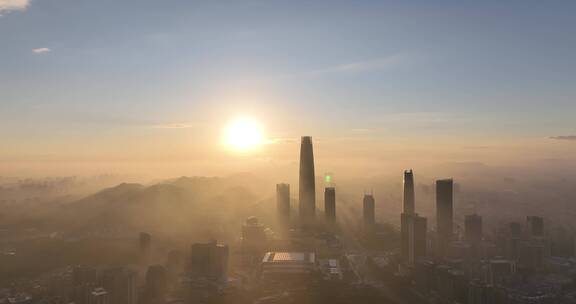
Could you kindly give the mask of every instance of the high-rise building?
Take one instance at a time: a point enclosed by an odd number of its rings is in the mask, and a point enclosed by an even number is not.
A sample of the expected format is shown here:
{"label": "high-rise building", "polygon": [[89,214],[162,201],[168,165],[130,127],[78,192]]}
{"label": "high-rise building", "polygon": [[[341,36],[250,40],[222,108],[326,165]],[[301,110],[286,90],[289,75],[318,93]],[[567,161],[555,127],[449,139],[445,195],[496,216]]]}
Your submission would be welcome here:
{"label": "high-rise building", "polygon": [[544,236],[544,221],[542,217],[536,216],[527,216],[527,225],[529,236],[538,237]]}
{"label": "high-rise building", "polygon": [[137,280],[135,272],[125,268],[113,268],[105,271],[102,275],[102,283],[104,288],[107,292],[109,297],[109,304],[137,304]]}
{"label": "high-rise building", "polygon": [[266,250],[267,246],[267,240],[263,225],[261,225],[256,217],[249,217],[246,221],[242,228],[242,253],[244,261],[249,264],[255,263],[259,263],[263,256]]}
{"label": "high-rise building", "polygon": [[289,222],[290,214],[290,184],[276,184],[277,202],[277,210],[278,218],[281,224],[285,224]]}
{"label": "high-rise building", "polygon": [[141,262],[146,264],[150,261],[152,242],[152,238],[150,234],[143,232],[142,231],[139,235],[139,242],[140,256]]}
{"label": "high-rise building", "polygon": [[529,240],[520,242],[518,252],[518,263],[520,267],[535,270],[540,269],[544,266],[544,262],[546,257],[546,244],[543,243],[537,240]]}
{"label": "high-rise building", "polygon": [[97,284],[98,278],[98,273],[95,268],[79,265],[73,267],[72,272],[72,282],[73,286],[89,285],[93,285]]}
{"label": "high-rise building", "polygon": [[510,237],[517,238],[521,237],[522,231],[521,224],[517,222],[511,222],[509,225],[509,229]]}
{"label": "high-rise building", "polygon": [[413,170],[406,170],[404,173],[404,184],[403,207],[403,212],[407,214],[415,214],[415,196],[414,183]]}
{"label": "high-rise building", "polygon": [[202,277],[214,280],[223,281],[227,280],[227,274],[229,251],[228,246],[219,244],[215,241],[207,243],[196,243],[191,246],[191,262],[190,264],[192,277]]}
{"label": "high-rise building", "polygon": [[402,213],[401,214],[401,225],[400,229],[401,235],[401,257],[403,261],[408,262],[409,258],[410,244],[410,228],[411,220],[413,216],[412,214]]}
{"label": "high-rise building", "polygon": [[327,187],[326,186],[324,195],[325,207],[325,213],[326,221],[329,223],[335,223],[336,221],[336,211],[335,192],[335,188],[333,187]]}
{"label": "high-rise building", "polygon": [[436,217],[438,254],[445,254],[445,250],[452,237],[453,231],[453,179],[437,180],[436,183]]}
{"label": "high-rise building", "polygon": [[413,217],[416,215],[415,210],[415,200],[414,183],[413,170],[404,170],[404,182],[403,186],[404,190],[403,199],[403,211],[401,214],[401,254],[404,261],[408,262],[410,258],[410,251],[411,245],[410,236],[410,229],[412,229],[411,225],[413,225],[414,221]]}
{"label": "high-rise building", "polygon": [[508,278],[516,272],[516,263],[513,261],[499,258],[497,259],[489,260],[486,276],[487,282],[493,286],[504,285],[507,278]]}
{"label": "high-rise building", "polygon": [[303,136],[301,139],[300,162],[299,179],[299,210],[301,222],[304,224],[309,224],[313,222],[315,217],[315,179],[314,160],[312,140],[311,136]]}
{"label": "high-rise building", "polygon": [[372,194],[365,194],[363,201],[363,218],[364,224],[366,228],[372,228],[375,224],[375,202],[374,198]]}
{"label": "high-rise building", "polygon": [[416,214],[408,214],[402,213],[402,221],[406,226],[407,237],[406,248],[402,248],[403,254],[403,258],[407,261],[409,265],[415,265],[418,258],[426,256],[427,252],[427,219]]}
{"label": "high-rise building", "polygon": [[465,240],[472,245],[478,245],[482,238],[482,216],[475,214],[465,216]]}
{"label": "high-rise building", "polygon": [[76,303],[85,304],[87,303],[94,288],[96,288],[99,283],[98,278],[98,272],[95,268],[78,265],[73,267],[72,272],[72,300]]}
{"label": "high-rise building", "polygon": [[166,257],[164,265],[165,265],[168,275],[171,281],[179,275],[182,271],[186,262],[184,253],[182,251],[174,249],[169,251]]}
{"label": "high-rise building", "polygon": [[161,265],[153,265],[148,268],[146,274],[146,278],[144,298],[144,303],[155,304],[160,304],[164,303],[167,291],[167,276],[165,268]]}

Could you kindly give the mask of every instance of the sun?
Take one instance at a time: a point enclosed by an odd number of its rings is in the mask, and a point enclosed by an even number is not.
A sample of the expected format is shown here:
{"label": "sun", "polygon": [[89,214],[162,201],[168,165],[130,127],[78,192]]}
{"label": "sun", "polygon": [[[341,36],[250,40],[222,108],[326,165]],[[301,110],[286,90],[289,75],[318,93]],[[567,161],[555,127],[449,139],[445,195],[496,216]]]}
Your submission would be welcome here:
{"label": "sun", "polygon": [[225,145],[234,150],[239,151],[246,151],[251,150],[259,146],[263,143],[264,137],[261,125],[256,121],[250,118],[243,117],[234,120],[225,127],[224,134],[224,141]]}

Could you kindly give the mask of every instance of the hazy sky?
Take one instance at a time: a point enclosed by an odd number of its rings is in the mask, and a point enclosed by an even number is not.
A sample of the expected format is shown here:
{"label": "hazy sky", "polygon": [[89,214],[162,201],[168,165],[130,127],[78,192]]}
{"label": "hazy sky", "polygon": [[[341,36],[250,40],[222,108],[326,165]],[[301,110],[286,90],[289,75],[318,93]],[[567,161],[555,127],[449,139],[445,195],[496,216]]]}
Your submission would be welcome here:
{"label": "hazy sky", "polygon": [[[13,174],[33,172],[44,174],[73,163],[168,163],[177,168],[181,162],[201,162],[204,167],[235,168],[235,157],[220,149],[220,132],[227,121],[244,114],[262,122],[268,137],[276,140],[262,151],[242,158],[266,163],[297,160],[297,137],[312,134],[319,150],[330,160],[389,159],[409,165],[411,160],[474,161],[538,160],[548,158],[573,159],[576,147],[576,63],[576,1],[297,1],[83,0],[0,0],[0,170]],[[95,169],[110,170],[110,165]]]}

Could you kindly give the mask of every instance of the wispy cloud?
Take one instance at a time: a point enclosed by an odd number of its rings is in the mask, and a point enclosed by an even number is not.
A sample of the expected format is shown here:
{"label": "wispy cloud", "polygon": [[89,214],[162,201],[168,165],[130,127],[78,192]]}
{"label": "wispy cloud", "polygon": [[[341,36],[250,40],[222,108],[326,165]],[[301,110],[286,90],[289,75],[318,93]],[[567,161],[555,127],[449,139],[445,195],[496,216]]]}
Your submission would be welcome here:
{"label": "wispy cloud", "polygon": [[369,60],[352,62],[348,63],[344,63],[312,71],[307,73],[308,74],[314,76],[327,74],[342,73],[351,73],[362,72],[387,69],[407,61],[407,56],[402,54],[398,54]]}
{"label": "wispy cloud", "polygon": [[38,54],[42,54],[46,53],[51,52],[51,49],[43,47],[44,48],[36,48],[32,50],[33,53]]}
{"label": "wispy cloud", "polygon": [[0,13],[5,12],[19,10],[25,10],[30,4],[30,0],[0,0]]}
{"label": "wispy cloud", "polygon": [[287,144],[294,143],[298,142],[299,139],[294,137],[295,138],[289,137],[274,137],[276,138],[271,138],[267,140],[266,140],[265,144]]}
{"label": "wispy cloud", "polygon": [[471,145],[467,146],[463,146],[462,149],[471,150],[485,150],[495,148],[492,146],[474,145]]}
{"label": "wispy cloud", "polygon": [[303,70],[295,71],[273,75],[269,75],[261,78],[248,78],[243,80],[244,82],[262,85],[262,84],[266,85],[270,82],[307,78],[316,78],[328,76],[339,75],[357,74],[366,72],[381,71],[385,71],[401,65],[411,64],[422,56],[418,53],[410,53],[401,53],[369,59],[339,63],[318,68],[312,68]]}
{"label": "wispy cloud", "polygon": [[166,124],[162,124],[154,125],[153,128],[162,129],[180,129],[193,128],[194,126],[193,124],[187,123],[170,123]]}
{"label": "wispy cloud", "polygon": [[557,140],[574,141],[576,141],[576,135],[566,135],[564,136],[551,136],[550,139]]}

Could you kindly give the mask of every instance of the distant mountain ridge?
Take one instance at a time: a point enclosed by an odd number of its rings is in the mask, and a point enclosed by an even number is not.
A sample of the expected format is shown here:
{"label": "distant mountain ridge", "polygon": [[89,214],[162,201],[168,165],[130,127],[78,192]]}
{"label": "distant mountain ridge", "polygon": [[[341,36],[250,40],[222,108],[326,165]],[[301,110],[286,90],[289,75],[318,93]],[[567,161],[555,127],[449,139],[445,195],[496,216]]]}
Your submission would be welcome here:
{"label": "distant mountain ridge", "polygon": [[143,230],[192,231],[197,229],[222,230],[224,226],[235,225],[239,227],[245,218],[252,215],[265,216],[273,212],[273,203],[265,201],[244,185],[251,182],[246,179],[207,177],[180,177],[149,185],[123,183],[113,187],[107,188],[81,199],[62,206],[61,214],[63,218],[58,219],[71,228],[83,230],[94,230],[112,228]]}

